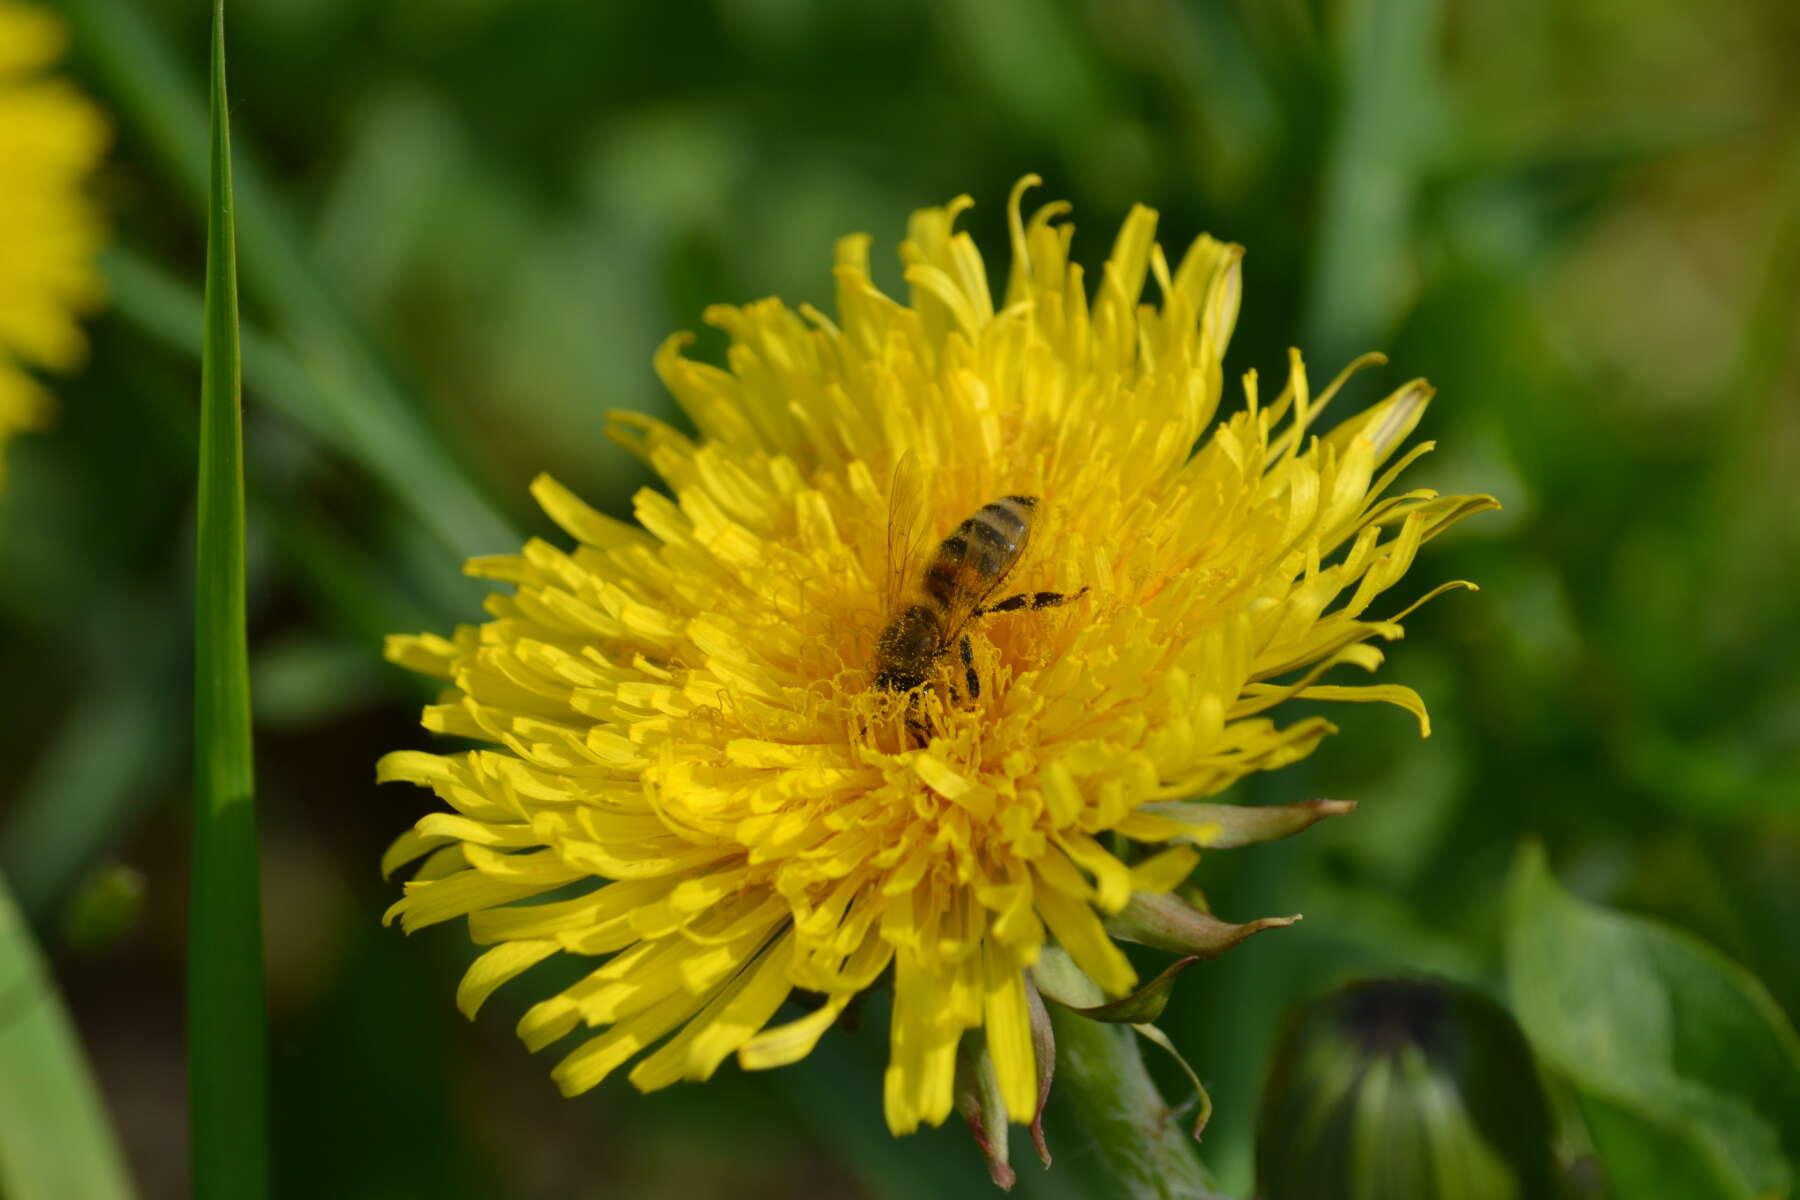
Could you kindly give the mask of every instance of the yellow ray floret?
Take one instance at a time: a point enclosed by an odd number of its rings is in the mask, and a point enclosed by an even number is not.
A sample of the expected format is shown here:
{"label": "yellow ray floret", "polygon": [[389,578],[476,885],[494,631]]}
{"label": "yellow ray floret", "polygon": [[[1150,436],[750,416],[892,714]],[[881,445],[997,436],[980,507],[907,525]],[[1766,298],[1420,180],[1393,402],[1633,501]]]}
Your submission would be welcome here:
{"label": "yellow ray floret", "polygon": [[[475,561],[470,571],[512,586],[490,598],[486,625],[390,641],[391,659],[449,682],[424,724],[493,746],[458,754],[392,753],[379,774],[431,788],[447,806],[397,842],[385,867],[425,860],[392,912],[408,930],[463,915],[487,951],[470,970],[458,1000],[469,1012],[510,978],[559,953],[596,958],[593,972],[525,1013],[519,1033],[534,1050],[587,1028],[552,1074],[569,1094],[589,1088],[645,1051],[629,1077],[643,1089],[709,1076],[730,1055],[752,1070],[802,1058],[858,992],[891,975],[893,1000],[885,1112],[897,1134],[950,1113],[958,1041],[981,1028],[1012,1119],[1030,1121],[1037,1095],[1025,974],[1051,938],[1109,994],[1128,992],[1136,975],[1102,923],[1138,893],[1178,887],[1219,824],[1177,821],[1146,806],[1219,792],[1241,777],[1304,757],[1331,728],[1318,718],[1282,725],[1266,714],[1286,698],[1389,701],[1425,718],[1410,688],[1321,682],[1332,667],[1375,668],[1407,608],[1383,602],[1426,540],[1492,501],[1392,488],[1412,454],[1393,460],[1432,393],[1415,381],[1320,437],[1313,427],[1345,376],[1315,397],[1297,355],[1274,400],[1246,378],[1247,405],[1220,421],[1223,355],[1238,311],[1240,248],[1202,236],[1172,265],[1154,239],[1155,213],[1135,208],[1093,286],[1071,260],[1064,205],[1021,214],[1024,180],[1009,202],[1012,263],[998,299],[974,243],[953,226],[967,199],[914,215],[902,253],[911,294],[902,304],[871,284],[863,236],[838,245],[836,319],[769,300],[705,314],[731,337],[725,368],[689,361],[674,337],[655,361],[698,436],[639,415],[617,414],[613,431],[656,469],[672,493],[641,492],[632,525],[602,516],[547,478],[533,492],[575,547],[530,542],[520,554]],[[1038,496],[1036,528],[1007,588],[1073,596],[1059,607],[992,614],[970,624],[975,696],[945,669],[920,692],[901,697],[873,685],[874,647],[891,601],[888,527],[901,463],[921,474],[919,527],[937,539],[997,496]]]}
{"label": "yellow ray floret", "polygon": [[[35,369],[62,371],[78,366],[86,346],[76,319],[97,304],[101,289],[94,259],[102,237],[99,223],[83,189],[109,137],[105,122],[91,104],[64,83],[41,76],[63,51],[63,28],[46,10],[0,0],[0,453],[14,433],[42,428],[53,412],[49,396],[30,372]],[[0,482],[4,482],[4,461],[0,458]]]}

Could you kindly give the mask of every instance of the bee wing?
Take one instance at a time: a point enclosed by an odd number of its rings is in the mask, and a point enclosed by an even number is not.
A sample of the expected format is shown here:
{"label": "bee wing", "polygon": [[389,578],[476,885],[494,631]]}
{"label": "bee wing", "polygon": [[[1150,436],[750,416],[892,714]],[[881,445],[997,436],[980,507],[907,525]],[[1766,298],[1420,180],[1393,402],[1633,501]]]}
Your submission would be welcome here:
{"label": "bee wing", "polygon": [[987,587],[974,601],[974,609],[984,608],[989,602],[994,600],[1002,593],[1007,582],[1021,563],[1025,561],[1030,549],[1035,521],[1028,518],[1018,539],[1018,549],[1009,563],[991,579]]}
{"label": "bee wing", "polygon": [[929,535],[921,471],[916,453],[909,448],[896,463],[890,481],[886,541],[885,576],[883,584],[884,612],[890,614],[897,610],[913,589],[923,545]]}

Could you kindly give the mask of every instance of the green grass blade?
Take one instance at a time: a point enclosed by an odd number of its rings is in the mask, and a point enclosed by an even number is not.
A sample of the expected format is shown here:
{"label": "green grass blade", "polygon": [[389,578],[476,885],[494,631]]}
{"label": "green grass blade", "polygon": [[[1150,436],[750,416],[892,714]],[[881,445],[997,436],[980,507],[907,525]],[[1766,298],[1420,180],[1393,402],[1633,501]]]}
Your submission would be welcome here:
{"label": "green grass blade", "polygon": [[4,882],[0,879],[0,1196],[21,1198],[66,1196],[110,1200],[134,1195],[120,1153],[71,1022],[53,986],[43,959]]}
{"label": "green grass blade", "polygon": [[245,509],[234,221],[223,37],[223,0],[214,0],[211,62],[211,170],[207,209],[207,246],[197,518],[195,725],[196,775],[188,975],[188,1035],[194,1196],[204,1199],[254,1200],[267,1192],[266,1049],[260,889],[254,807],[245,587]]}

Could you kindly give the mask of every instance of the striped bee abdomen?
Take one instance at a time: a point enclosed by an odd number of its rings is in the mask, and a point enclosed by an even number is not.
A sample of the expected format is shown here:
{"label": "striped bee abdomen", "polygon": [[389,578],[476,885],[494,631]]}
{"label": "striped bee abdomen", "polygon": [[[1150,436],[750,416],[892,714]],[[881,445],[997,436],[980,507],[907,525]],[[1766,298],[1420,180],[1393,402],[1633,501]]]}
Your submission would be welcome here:
{"label": "striped bee abdomen", "polygon": [[941,605],[950,606],[957,596],[984,596],[1011,568],[1022,553],[1029,534],[1031,516],[1036,504],[1035,497],[1014,495],[989,503],[961,524],[940,544],[921,581],[924,592]]}

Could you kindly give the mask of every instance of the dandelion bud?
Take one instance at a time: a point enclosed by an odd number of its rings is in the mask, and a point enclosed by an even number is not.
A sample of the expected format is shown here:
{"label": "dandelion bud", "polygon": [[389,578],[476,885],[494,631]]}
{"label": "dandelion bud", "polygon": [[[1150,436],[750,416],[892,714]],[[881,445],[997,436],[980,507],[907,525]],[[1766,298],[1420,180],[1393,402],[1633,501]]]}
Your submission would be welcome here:
{"label": "dandelion bud", "polygon": [[1550,1194],[1550,1127],[1548,1113],[1526,1042],[1508,1012],[1469,989],[1438,982],[1378,978],[1341,987],[1297,1014],[1284,1033],[1263,1098],[1257,1145],[1258,1198],[1266,1200],[1530,1200]]}

